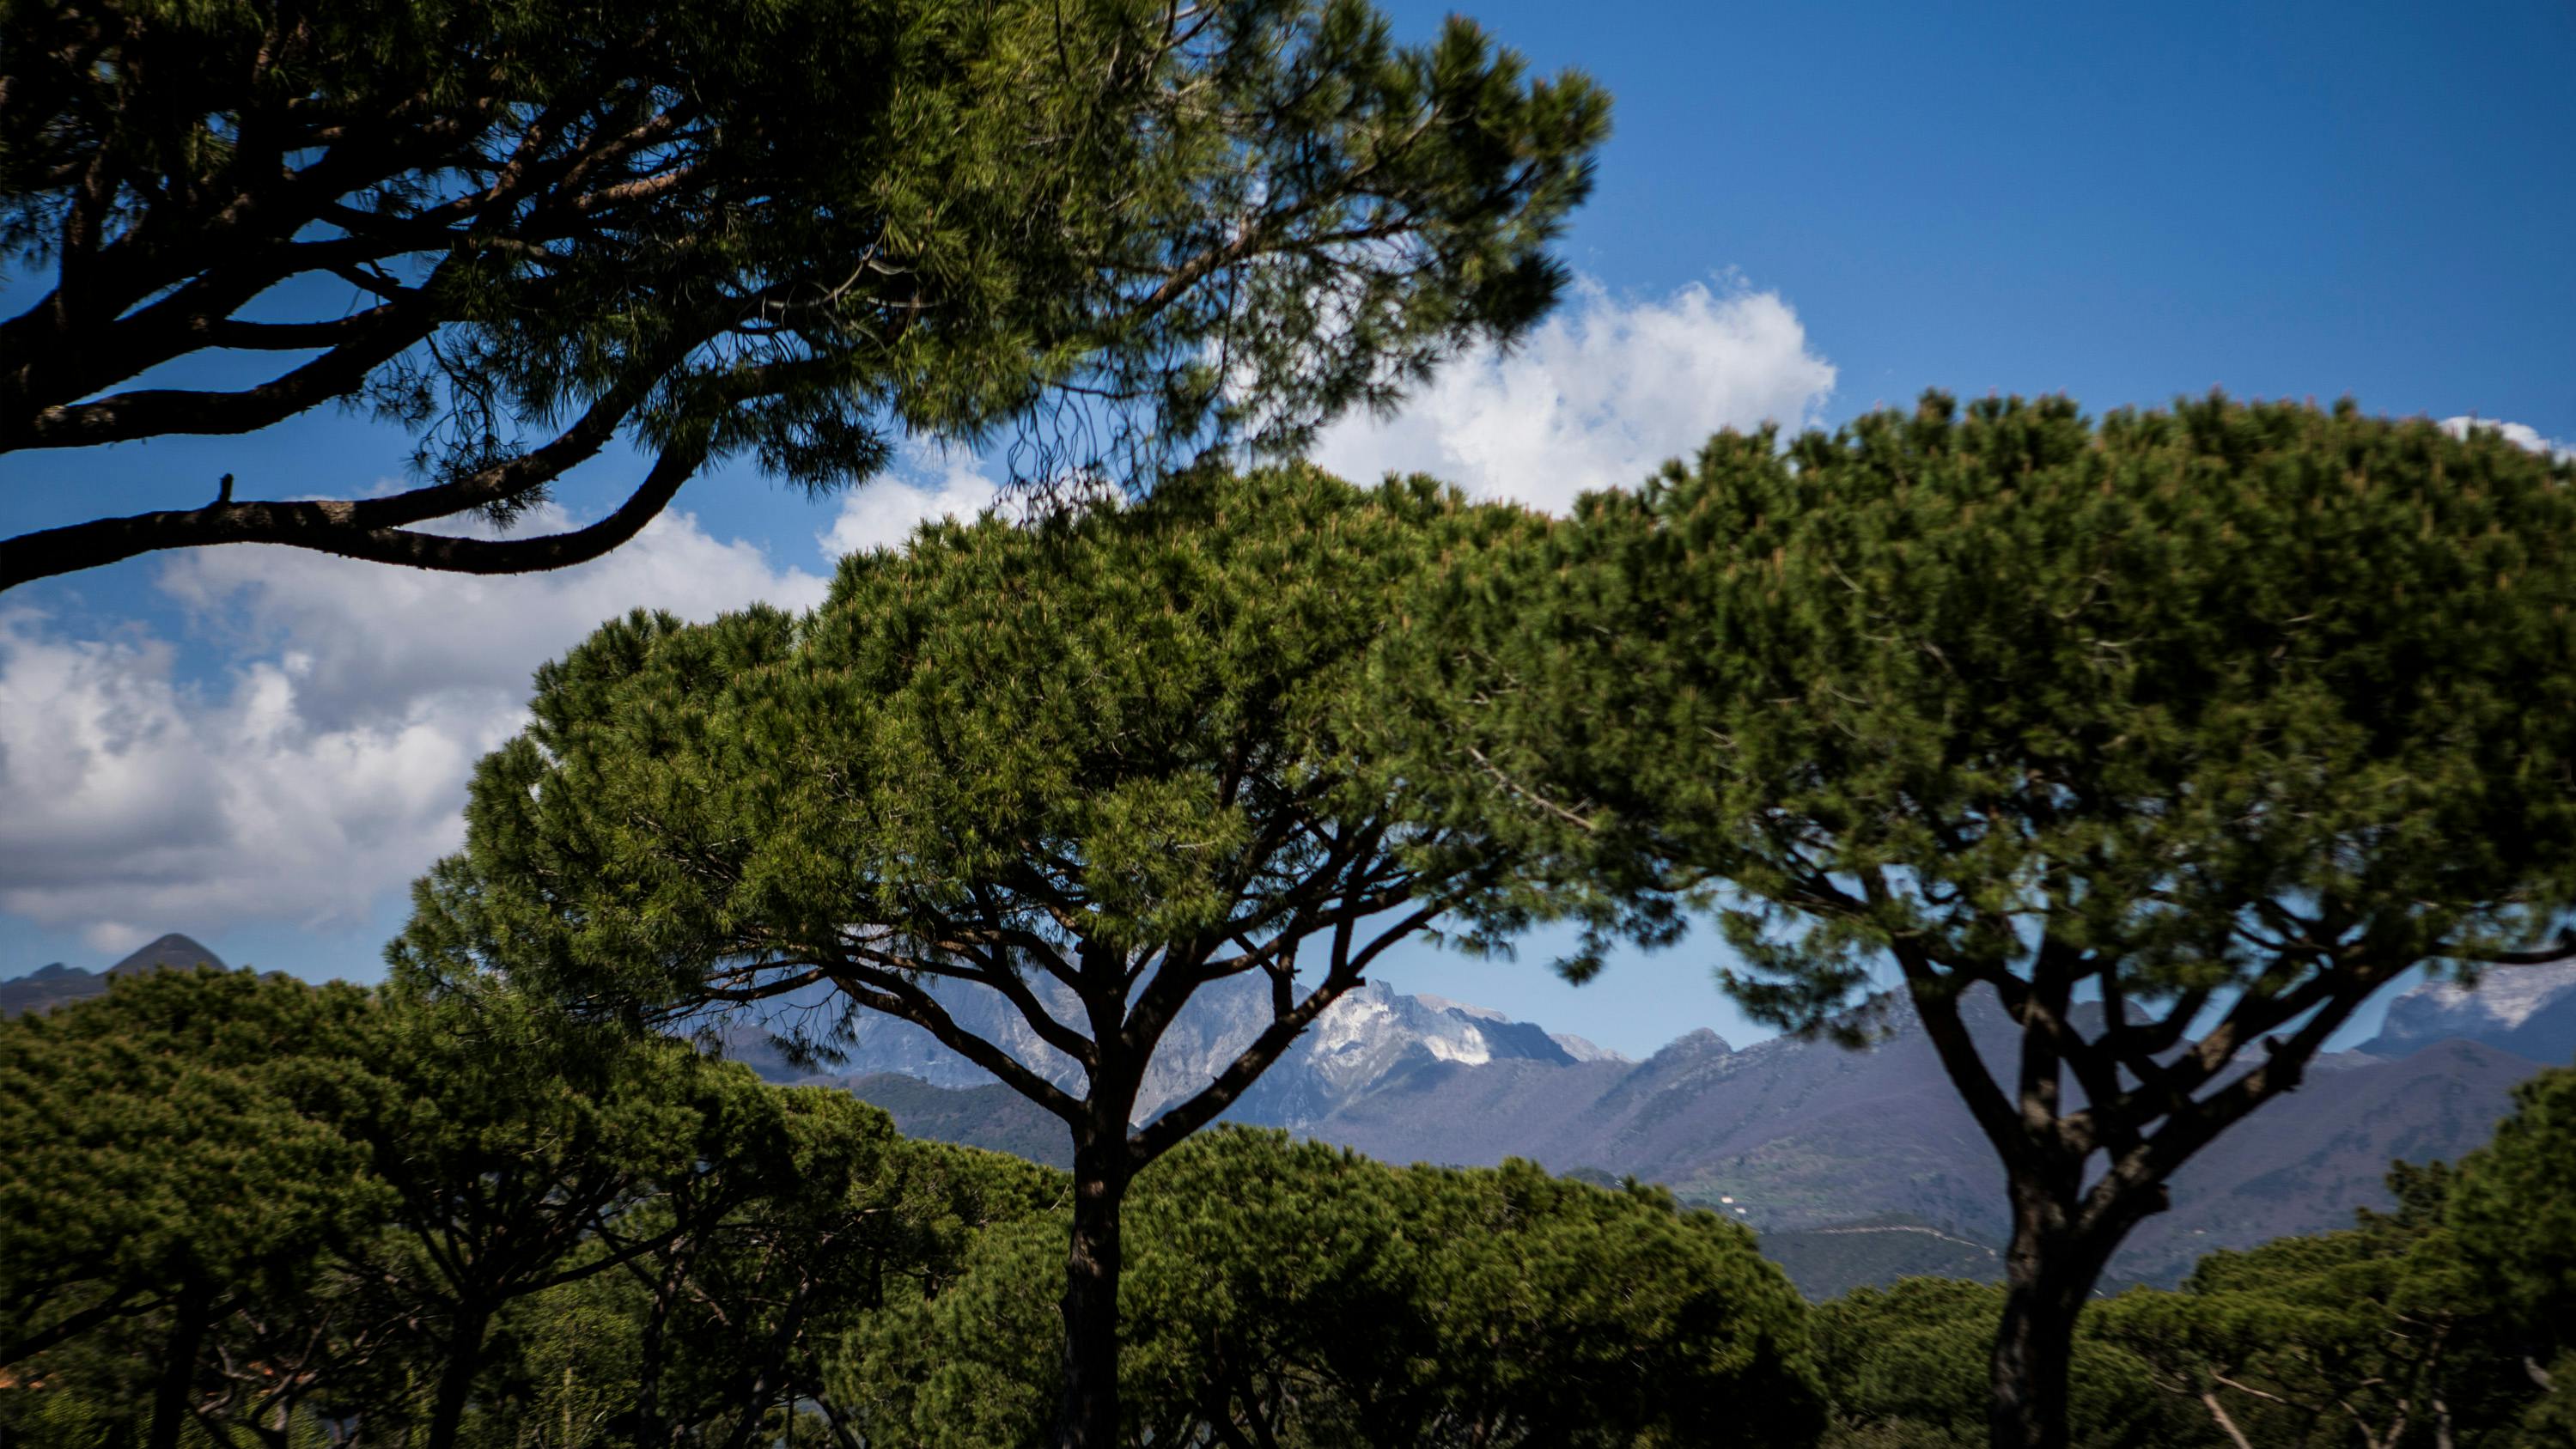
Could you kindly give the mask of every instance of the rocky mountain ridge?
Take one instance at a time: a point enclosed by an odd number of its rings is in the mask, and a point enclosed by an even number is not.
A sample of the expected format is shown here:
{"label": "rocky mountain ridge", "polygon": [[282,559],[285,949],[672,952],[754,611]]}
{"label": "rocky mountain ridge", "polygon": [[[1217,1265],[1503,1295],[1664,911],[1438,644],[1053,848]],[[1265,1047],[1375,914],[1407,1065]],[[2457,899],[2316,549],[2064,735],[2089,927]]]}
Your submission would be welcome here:
{"label": "rocky mountain ridge", "polygon": [[2449,1038],[2473,1041],[2537,1061],[2560,1064],[2576,1056],[2576,962],[2490,970],[2472,988],[2448,981],[2424,983],[2398,996],[2391,1004],[2379,1035],[2361,1048],[2370,1054],[2396,1059]]}

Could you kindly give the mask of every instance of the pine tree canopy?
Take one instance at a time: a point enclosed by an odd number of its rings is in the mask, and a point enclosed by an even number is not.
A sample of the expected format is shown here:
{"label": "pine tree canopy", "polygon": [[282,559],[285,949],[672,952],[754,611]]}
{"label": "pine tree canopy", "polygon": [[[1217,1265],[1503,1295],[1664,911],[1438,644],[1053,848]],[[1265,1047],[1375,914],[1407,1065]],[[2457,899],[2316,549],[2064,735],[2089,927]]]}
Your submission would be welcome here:
{"label": "pine tree canopy", "polygon": [[[1291,451],[1343,408],[1379,404],[1471,340],[1514,335],[1550,305],[1561,273],[1544,248],[1587,187],[1607,103],[1580,75],[1538,80],[1463,20],[1409,48],[1360,0],[1244,0],[1182,8],[1130,0],[663,0],[653,4],[103,0],[10,6],[0,24],[0,248],[34,300],[0,327],[0,450],[77,448],[175,434],[244,434],[335,404],[371,409],[413,437],[416,484],[388,496],[304,502],[235,498],[231,473],[210,505],[78,522],[0,542],[0,588],[157,549],[256,540],[437,569],[510,573],[591,559],[631,537],[702,467],[738,456],[786,483],[820,491],[868,479],[905,434],[1010,444],[1021,482],[1140,481],[1213,445]],[[552,480],[622,438],[643,461],[627,502],[591,525],[546,536],[467,540],[413,526],[472,512],[505,522],[543,499]],[[263,367],[254,386],[202,386],[212,360]]]}
{"label": "pine tree canopy", "polygon": [[[645,613],[611,623],[539,676],[531,729],[481,762],[470,797],[467,848],[423,879],[399,959],[451,974],[488,963],[608,1013],[671,1014],[833,984],[863,1005],[914,1020],[1060,1115],[1075,1104],[1032,1072],[951,1033],[937,981],[1001,992],[1048,1045],[1092,1071],[1122,1077],[1201,982],[1253,971],[1279,982],[1284,1043],[1322,1004],[1296,983],[1301,965],[1339,989],[1364,966],[1393,909],[1432,915],[1490,884],[1499,872],[1409,814],[1412,787],[1360,749],[1374,698],[1369,662],[1401,585],[1451,543],[1527,525],[1519,510],[1470,506],[1418,482],[1365,491],[1302,468],[1177,479],[1146,500],[1024,527],[996,518],[926,526],[905,549],[845,559],[828,601],[808,617],[757,607],[696,627]],[[1073,991],[1105,1016],[1057,1021],[1056,990]],[[1308,938],[1331,939],[1329,963],[1297,957]],[[1155,1141],[1199,1116],[1183,1107]]]}
{"label": "pine tree canopy", "polygon": [[[1118,1206],[1134,1173],[1219,1115],[1388,949],[1496,884],[1501,857],[1415,808],[1423,786],[1370,753],[1380,641],[1401,628],[1397,598],[1443,551],[1531,524],[1519,509],[1471,506],[1421,480],[1364,491],[1299,466],[1248,474],[1204,470],[1170,480],[1143,500],[1019,526],[997,517],[924,527],[905,549],[845,559],[826,604],[803,618],[760,607],[696,627],[641,613],[611,624],[539,676],[532,727],[479,764],[470,795],[466,848],[423,879],[397,961],[463,984],[493,970],[595,1018],[656,1022],[797,992],[830,1000],[822,1037],[876,1012],[904,1020],[1065,1121],[1074,1149],[1076,1204],[1067,1290],[1062,1444],[1107,1444],[1116,1429]],[[1269,1019],[1148,1114],[1140,1094],[1163,1037],[1199,989],[1230,977],[1264,982]]]}
{"label": "pine tree canopy", "polygon": [[[1982,982],[2016,1013],[2061,1018],[2064,992],[2089,981],[2117,1005],[2105,1044],[2159,1085],[2134,1094],[2096,1080],[2099,1101],[2141,1104],[2213,1079],[2237,1051],[2291,1022],[2302,1044],[2329,1036],[2368,992],[2420,962],[2508,964],[2547,954],[2576,897],[2576,469],[2494,438],[2305,407],[2210,400],[2090,422],[2068,401],[1983,400],[1962,412],[1936,393],[1917,414],[1873,413],[1834,435],[1723,434],[1637,491],[1596,495],[1541,543],[1467,560],[1432,584],[1421,629],[1423,749],[1444,750],[1501,830],[1559,861],[1551,907],[1656,936],[1693,900],[1715,901],[1744,965],[1726,983],[1767,1019],[1808,1030],[1889,977],[1937,1000]],[[2213,1001],[2234,1007],[2184,1063],[2150,1060]]]}
{"label": "pine tree canopy", "polygon": [[[1669,941],[1696,904],[1715,908],[1739,963],[1723,980],[1756,1016],[1794,1029],[1866,1034],[1844,1008],[1890,985],[1903,993],[2014,1183],[2014,1275],[1997,1375],[1997,1445],[2063,1444],[2066,1335],[2096,1273],[2183,1161],[2281,1091],[2372,994],[2417,966],[2475,971],[2576,955],[2576,468],[2495,437],[2306,406],[2206,400],[2088,420],[2067,400],[1953,402],[1934,393],[1914,415],[1875,412],[1830,435],[1724,434],[1636,491],[1598,495],[1541,543],[1462,561],[1426,599],[1415,704],[1387,721],[1420,737],[1424,776],[1458,779],[1538,869],[1521,905]],[[2017,1051],[1985,1060],[1960,1016],[1968,993],[1987,993],[2019,1026]]]}
{"label": "pine tree canopy", "polygon": [[[1119,1361],[1127,1406],[1126,1443],[1607,1449],[1643,1445],[1786,1446],[1815,1444],[1823,1417],[1805,1305],[1744,1228],[1647,1185],[1604,1191],[1511,1159],[1498,1169],[1398,1168],[1282,1133],[1222,1127],[1186,1143],[1141,1176],[1131,1206],[1131,1256],[1121,1295],[1134,1338]],[[1047,1286],[1063,1223],[1032,1216],[982,1234],[953,1288],[881,1316],[852,1338],[828,1392],[875,1409],[869,1427],[890,1441],[946,1448],[1043,1442],[1054,1322]]]}

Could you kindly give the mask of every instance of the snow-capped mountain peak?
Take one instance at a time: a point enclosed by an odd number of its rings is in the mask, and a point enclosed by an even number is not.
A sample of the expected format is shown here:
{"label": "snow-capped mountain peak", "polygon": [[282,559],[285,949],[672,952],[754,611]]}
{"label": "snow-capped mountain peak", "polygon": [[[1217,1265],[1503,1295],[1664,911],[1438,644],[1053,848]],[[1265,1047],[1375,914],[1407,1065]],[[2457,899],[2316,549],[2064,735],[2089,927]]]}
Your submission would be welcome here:
{"label": "snow-capped mountain peak", "polygon": [[[1413,996],[1368,981],[1336,1002],[1241,1098],[1230,1115],[1293,1127],[1314,1120],[1399,1073],[1431,1062],[1479,1067],[1507,1059],[1557,1064],[1622,1059],[1578,1038],[1557,1039],[1536,1025],[1435,996]],[[1202,988],[1163,1037],[1139,1095],[1135,1116],[1144,1121],[1206,1086],[1270,1023],[1267,981],[1238,977]],[[906,1022],[862,1014],[841,1070],[853,1076],[893,1071],[952,1089],[982,1085],[993,1079]],[[1037,1038],[1022,1019],[988,990],[944,984],[932,987],[961,1025],[1008,1050],[1014,1057],[1060,1085],[1077,1086],[1081,1068]],[[1081,1016],[1051,983],[1032,981],[1042,1000],[1064,1020]],[[755,1057],[759,1049],[738,1038],[736,1050]]]}

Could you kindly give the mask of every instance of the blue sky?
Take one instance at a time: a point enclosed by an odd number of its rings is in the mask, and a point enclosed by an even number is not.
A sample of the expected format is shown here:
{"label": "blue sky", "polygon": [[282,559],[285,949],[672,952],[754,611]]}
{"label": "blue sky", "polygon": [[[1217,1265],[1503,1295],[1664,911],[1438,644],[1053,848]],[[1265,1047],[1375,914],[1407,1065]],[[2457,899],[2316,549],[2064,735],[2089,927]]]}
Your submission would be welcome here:
{"label": "blue sky", "polygon": [[[1347,472],[1425,466],[1481,491],[1556,504],[1579,486],[1626,481],[1722,424],[1833,423],[1924,389],[2069,393],[2097,411],[2221,387],[2245,396],[2355,397],[2371,412],[2485,418],[2576,443],[2576,20],[2576,6],[1669,6],[1549,3],[1467,7],[1540,69],[1581,66],[1612,91],[1618,132],[1562,252],[1583,281],[1555,322],[1515,358],[1463,363],[1394,422],[1341,428],[1321,452]],[[824,505],[740,473],[693,482],[666,525],[601,564],[536,580],[482,581],[398,573],[248,548],[134,562],[0,595],[0,976],[58,959],[95,967],[160,930],[189,930],[229,958],[314,976],[372,977],[412,876],[454,843],[464,769],[514,724],[528,670],[609,614],[648,604],[700,615],[759,597],[810,602],[837,549],[892,540],[915,518],[981,501],[975,459],[915,453],[892,481]],[[265,495],[361,491],[401,472],[402,438],[329,413],[251,436],[0,459],[0,530],[203,500],[224,471]],[[1696,941],[1575,990],[1547,976],[1542,940],[1514,964],[1414,954],[1378,974],[1399,986],[1485,1003],[1638,1055],[1698,1024],[1755,1036],[1708,984],[1713,947]],[[594,515],[630,471],[612,456],[562,500],[573,516]],[[1426,36],[1446,6],[1393,4],[1400,30]]]}

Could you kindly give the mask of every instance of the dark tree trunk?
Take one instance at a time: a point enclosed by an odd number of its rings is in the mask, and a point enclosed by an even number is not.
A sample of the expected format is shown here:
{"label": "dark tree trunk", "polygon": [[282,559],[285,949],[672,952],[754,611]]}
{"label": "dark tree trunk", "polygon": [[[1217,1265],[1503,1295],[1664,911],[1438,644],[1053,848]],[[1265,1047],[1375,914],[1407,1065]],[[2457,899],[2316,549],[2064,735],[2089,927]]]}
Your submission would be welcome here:
{"label": "dark tree trunk", "polygon": [[[652,1284],[651,1307],[641,1335],[632,1439],[635,1449],[658,1449],[670,1441],[658,1400],[667,1327],[677,1290],[678,1268],[667,1264],[663,1275]],[[684,1248],[674,1243],[674,1264]]]}
{"label": "dark tree trunk", "polygon": [[2074,1323],[2087,1289],[2074,1289],[2065,1276],[2051,1265],[2024,1274],[2017,1240],[2004,1309],[1991,1360],[1990,1432],[1993,1449],[2064,1449],[2068,1444],[2068,1385]]}
{"label": "dark tree trunk", "polygon": [[2078,1319],[2113,1251],[2156,1193],[2135,1197],[2122,1212],[2078,1230],[2080,1164],[2067,1164],[2063,1170],[2012,1171],[2015,1225],[2007,1257],[2006,1297],[1990,1363],[1990,1438],[1992,1449],[2066,1449],[2069,1443],[2068,1394],[2074,1335]]}
{"label": "dark tree trunk", "polygon": [[462,1418],[477,1372],[489,1317],[488,1309],[460,1310],[446,1363],[442,1366],[423,1449],[454,1449],[461,1429]]}
{"label": "dark tree trunk", "polygon": [[1119,1337],[1118,1288],[1121,1266],[1120,1217],[1129,1174],[1124,1122],[1097,1125],[1076,1147],[1073,1219],[1061,1309],[1065,1332],[1061,1359],[1062,1383],[1056,1442],[1060,1449],[1108,1449],[1117,1443],[1121,1416],[1118,1380]]}
{"label": "dark tree trunk", "polygon": [[172,1326],[164,1347],[164,1360],[155,1390],[153,1411],[147,1449],[178,1449],[182,1427],[190,1416],[189,1399],[206,1326],[210,1295],[203,1284],[192,1276],[183,1286],[174,1304]]}

